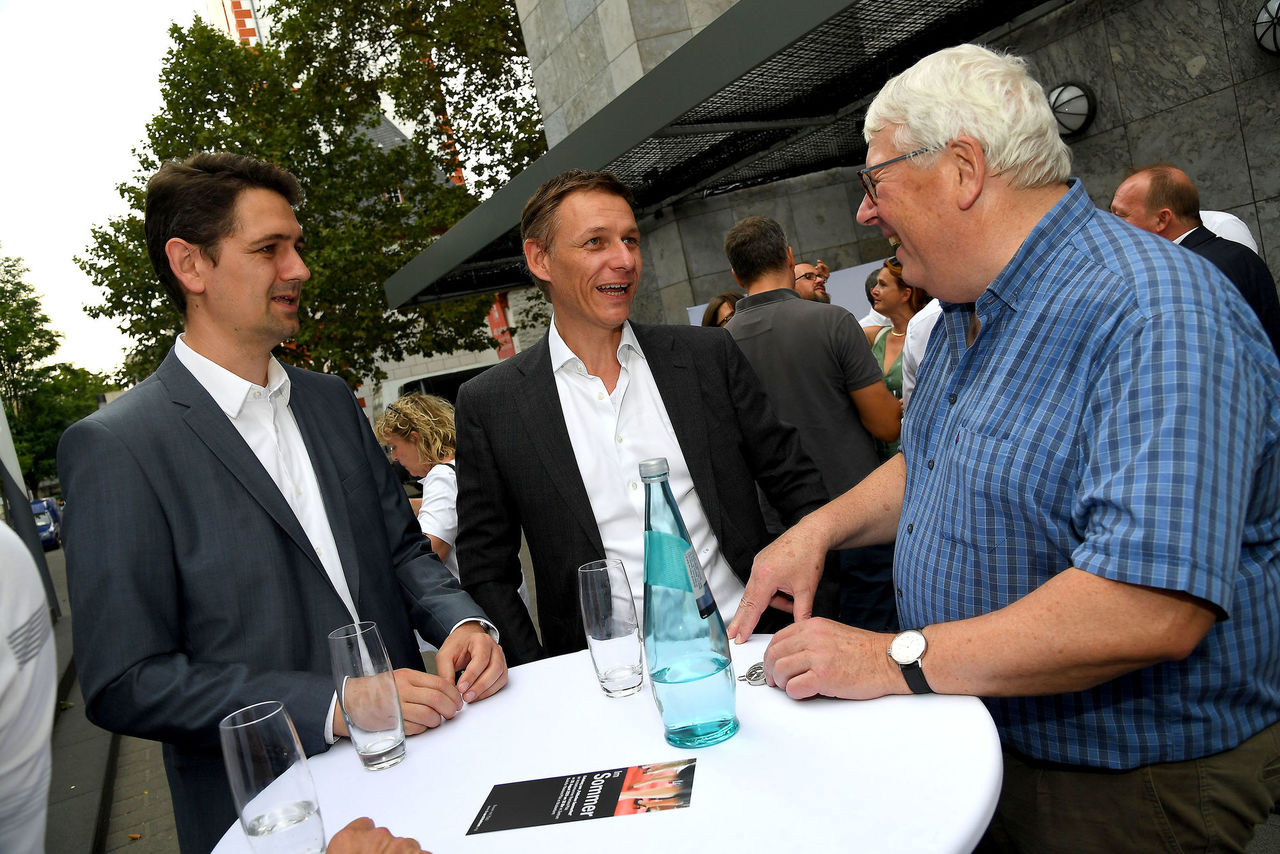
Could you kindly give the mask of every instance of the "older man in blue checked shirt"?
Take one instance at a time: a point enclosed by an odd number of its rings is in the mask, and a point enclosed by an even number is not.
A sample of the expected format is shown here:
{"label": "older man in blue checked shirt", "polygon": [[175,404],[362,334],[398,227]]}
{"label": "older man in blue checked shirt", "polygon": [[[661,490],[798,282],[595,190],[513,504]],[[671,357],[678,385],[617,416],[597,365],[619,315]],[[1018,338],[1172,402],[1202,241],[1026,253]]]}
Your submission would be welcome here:
{"label": "older man in blue checked shirt", "polygon": [[[903,429],[902,452],[842,497],[808,516],[758,556],[730,634],[745,640],[765,604],[791,604],[799,622],[775,635],[764,661],[769,681],[797,698],[818,694],[850,698],[932,691],[982,696],[997,723],[1005,749],[1005,782],[998,810],[980,850],[1040,852],[1241,851],[1280,795],[1280,367],[1254,314],[1211,264],[1097,210],[1075,179],[1041,89],[1018,60],[966,44],[928,56],[885,86],[866,114],[868,152],[859,222],[876,226],[895,244],[907,281],[923,283],[944,303]],[[879,635],[808,616],[825,551],[888,541],[897,536],[895,583],[904,633]]]}

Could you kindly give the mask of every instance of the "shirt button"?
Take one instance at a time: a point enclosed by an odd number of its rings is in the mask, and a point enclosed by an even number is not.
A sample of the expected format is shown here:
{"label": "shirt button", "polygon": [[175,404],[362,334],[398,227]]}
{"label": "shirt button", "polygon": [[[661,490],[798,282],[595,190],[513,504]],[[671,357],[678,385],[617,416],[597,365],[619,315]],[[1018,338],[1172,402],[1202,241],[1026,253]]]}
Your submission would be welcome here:
{"label": "shirt button", "polygon": [[927,463],[927,468],[931,471],[934,467],[934,460],[930,459]]}
{"label": "shirt button", "polygon": [[957,400],[957,396],[954,392],[948,395],[948,402],[951,404],[955,404]]}
{"label": "shirt button", "polygon": [[598,400],[604,400],[606,395],[602,392],[598,392],[597,397]]}
{"label": "shirt button", "polygon": [[895,589],[899,598],[903,597],[903,591],[901,587],[899,587]]}
{"label": "shirt button", "polygon": [[630,484],[630,485],[633,490],[637,490],[638,488],[638,483],[634,481],[633,480]]}
{"label": "shirt button", "polygon": [[906,532],[910,535],[913,531],[913,523],[909,523],[906,528]]}
{"label": "shirt button", "polygon": [[615,437],[617,443],[621,444],[623,442],[623,438],[620,434]]}

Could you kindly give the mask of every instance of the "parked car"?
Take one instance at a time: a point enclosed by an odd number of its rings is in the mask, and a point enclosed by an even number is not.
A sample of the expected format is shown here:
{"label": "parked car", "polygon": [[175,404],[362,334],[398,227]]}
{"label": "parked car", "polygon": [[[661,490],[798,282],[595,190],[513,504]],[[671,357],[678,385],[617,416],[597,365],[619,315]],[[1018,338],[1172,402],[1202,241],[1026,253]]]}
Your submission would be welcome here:
{"label": "parked car", "polygon": [[61,519],[57,500],[50,498],[31,500],[31,507],[43,546],[46,551],[57,548],[61,545]]}

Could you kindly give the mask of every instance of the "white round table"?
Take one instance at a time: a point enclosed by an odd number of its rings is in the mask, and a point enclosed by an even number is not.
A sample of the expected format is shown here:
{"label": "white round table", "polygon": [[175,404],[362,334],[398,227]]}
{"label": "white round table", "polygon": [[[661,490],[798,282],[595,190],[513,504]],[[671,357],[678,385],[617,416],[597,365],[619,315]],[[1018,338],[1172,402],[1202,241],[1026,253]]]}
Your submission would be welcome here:
{"label": "white round table", "polygon": [[[613,700],[600,692],[586,651],[512,668],[508,685],[497,694],[463,710],[452,721],[408,740],[405,760],[377,773],[364,770],[347,740],[309,760],[328,836],[355,818],[367,815],[399,836],[412,836],[434,854],[458,852],[680,852],[710,845],[729,851],[968,852],[977,844],[994,811],[1002,779],[1001,749],[993,721],[978,698],[955,696],[893,696],[870,701],[792,700],[778,689],[737,682],[738,734],[721,744],[693,751],[668,746],[647,683],[638,695]],[[493,785],[673,760],[684,756],[698,758],[689,808],[466,835]],[[762,659],[769,637],[760,635],[733,650],[736,674]],[[216,854],[251,851],[237,823],[215,849]]]}

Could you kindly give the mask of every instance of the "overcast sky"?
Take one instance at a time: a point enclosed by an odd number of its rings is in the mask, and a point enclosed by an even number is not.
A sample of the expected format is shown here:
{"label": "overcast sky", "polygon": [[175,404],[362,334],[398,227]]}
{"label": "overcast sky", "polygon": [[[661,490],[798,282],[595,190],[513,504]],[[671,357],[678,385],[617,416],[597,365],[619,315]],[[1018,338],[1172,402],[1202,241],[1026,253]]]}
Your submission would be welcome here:
{"label": "overcast sky", "polygon": [[30,269],[26,279],[38,291],[54,328],[65,336],[56,359],[101,373],[117,369],[129,343],[110,320],[92,320],[82,306],[101,302],[101,293],[71,260],[90,243],[90,229],[127,210],[114,187],[131,176],[137,162],[130,152],[143,141],[146,122],[158,111],[160,62],[169,46],[167,31],[172,21],[188,26],[204,0],[134,0],[124,5],[85,0],[0,0],[0,29],[6,40],[0,55],[0,112],[5,130],[0,134],[0,163],[5,164],[0,184],[0,255],[21,258]]}

